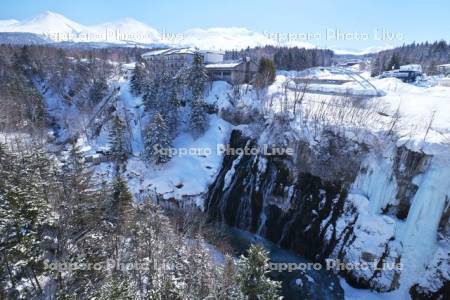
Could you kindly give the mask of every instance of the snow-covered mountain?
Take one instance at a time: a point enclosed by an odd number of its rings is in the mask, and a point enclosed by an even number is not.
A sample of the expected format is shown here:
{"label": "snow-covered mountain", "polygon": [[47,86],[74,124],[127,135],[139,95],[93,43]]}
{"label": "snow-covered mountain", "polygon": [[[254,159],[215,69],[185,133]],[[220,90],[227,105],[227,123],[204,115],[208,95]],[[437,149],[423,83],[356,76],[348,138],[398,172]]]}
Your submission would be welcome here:
{"label": "snow-covered mountain", "polygon": [[158,43],[161,39],[160,35],[157,30],[129,17],[119,21],[90,26],[83,25],[73,21],[59,14],[48,11],[31,19],[23,21],[11,20],[0,21],[0,32],[26,32],[40,34],[44,35],[54,41],[93,42],[98,42],[121,43],[132,41],[142,43]]}
{"label": "snow-covered mountain", "polygon": [[62,15],[47,11],[46,12],[28,20],[23,21],[11,20],[0,21],[0,31],[5,32],[25,32],[41,34],[50,33],[74,33],[81,32],[87,29],[82,25],[70,20]]}
{"label": "snow-covered mountain", "polygon": [[2,28],[6,26],[12,26],[17,24],[21,22],[18,21],[13,19],[8,19],[10,20],[0,20],[0,28]]}
{"label": "snow-covered mountain", "polygon": [[363,49],[359,50],[355,49],[344,49],[336,47],[332,47],[332,48],[334,52],[335,53],[339,55],[364,55],[374,53],[395,48],[397,46],[391,45],[385,45],[381,46],[378,46],[370,47]]}
{"label": "snow-covered mountain", "polygon": [[155,29],[141,22],[131,18],[125,18],[118,21],[113,22],[109,22],[89,27],[88,31],[95,34],[99,36],[104,36],[104,42],[127,42],[150,43],[161,43],[161,36],[159,32]]}
{"label": "snow-covered mountain", "polygon": [[0,44],[21,45],[29,45],[46,44],[50,42],[50,41],[46,39],[42,36],[37,34],[25,32],[0,32]]}
{"label": "snow-covered mountain", "polygon": [[309,43],[293,42],[279,42],[270,38],[264,34],[252,31],[246,28],[238,27],[233,27],[223,28],[219,27],[217,28],[199,29],[201,28],[190,29],[184,32],[180,38],[175,40],[175,44],[192,46],[204,49],[239,49],[249,47],[253,47],[269,45],[276,45],[294,47],[314,48],[317,47]]}
{"label": "snow-covered mountain", "polygon": [[184,44],[198,47],[204,49],[204,48],[227,49],[236,49],[243,48],[243,45],[251,47],[269,45],[274,44],[274,41],[259,33],[251,31],[245,28],[231,27],[229,28],[215,28],[203,29],[197,28],[188,30],[183,33],[180,38],[176,39],[174,42],[178,44]]}
{"label": "snow-covered mountain", "polygon": [[[268,45],[305,48],[316,48],[316,45],[300,40],[278,40],[271,35],[253,31],[243,27],[192,28],[179,33],[160,31],[140,21],[130,18],[126,18],[116,21],[93,25],[84,25],[71,20],[60,14],[48,11],[30,19],[21,21],[12,19],[0,20],[0,32],[24,32],[44,35],[46,39],[57,42],[77,42],[119,44],[162,45],[176,47],[188,46],[203,49],[220,50],[243,49],[249,47],[263,46]],[[361,55],[373,53],[392,48],[392,45],[383,45],[360,50],[352,49],[343,49],[339,47],[330,47],[336,54],[349,55]]]}
{"label": "snow-covered mountain", "polygon": [[192,46],[204,49],[226,50],[269,45],[278,45],[314,48],[312,44],[300,42],[279,42],[270,38],[264,34],[252,31],[246,28],[237,27],[200,29],[202,28],[189,29],[180,33],[161,33],[154,28],[132,18],[126,18],[118,21],[89,26],[80,24],[67,18],[63,15],[47,11],[42,14],[28,20],[21,21],[15,20],[0,20],[0,32],[26,32],[44,35],[51,40],[57,42],[67,41],[74,42],[122,43],[152,44],[162,44],[174,46]]}

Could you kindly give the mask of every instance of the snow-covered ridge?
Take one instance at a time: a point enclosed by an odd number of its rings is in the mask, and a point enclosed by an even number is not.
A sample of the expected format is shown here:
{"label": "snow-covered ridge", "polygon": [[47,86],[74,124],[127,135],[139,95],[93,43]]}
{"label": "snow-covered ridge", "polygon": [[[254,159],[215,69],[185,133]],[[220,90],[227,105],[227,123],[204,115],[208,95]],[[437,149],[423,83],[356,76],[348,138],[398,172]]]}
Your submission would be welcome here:
{"label": "snow-covered ridge", "polygon": [[12,20],[0,21],[0,32],[27,32],[45,35],[47,37],[56,42],[66,41],[81,42],[101,42],[124,43],[130,40],[141,43],[155,43],[160,42],[161,37],[158,31],[151,27],[139,21],[130,18],[126,18],[115,22],[111,22],[90,26],[83,25],[69,19],[62,15],[48,11],[28,20],[20,21]]}
{"label": "snow-covered ridge", "polygon": [[344,49],[335,47],[331,47],[336,54],[341,55],[365,55],[391,49],[395,48],[397,46],[391,45],[385,45],[381,46],[378,46],[370,47],[363,49],[359,50],[355,49]]}
{"label": "snow-covered ridge", "polygon": [[89,26],[81,24],[71,20],[60,14],[48,11],[28,20],[21,21],[15,20],[0,20],[0,32],[26,32],[44,35],[55,42],[62,42],[66,41],[75,42],[85,42],[114,43],[161,44],[173,46],[191,46],[203,49],[225,50],[270,45],[279,45],[293,47],[315,48],[312,44],[301,42],[279,42],[270,38],[264,34],[252,31],[246,28],[238,27],[232,27],[224,28],[220,27],[203,29],[199,28],[189,29],[181,33],[160,32],[154,28],[132,18],[125,18],[118,21]]}

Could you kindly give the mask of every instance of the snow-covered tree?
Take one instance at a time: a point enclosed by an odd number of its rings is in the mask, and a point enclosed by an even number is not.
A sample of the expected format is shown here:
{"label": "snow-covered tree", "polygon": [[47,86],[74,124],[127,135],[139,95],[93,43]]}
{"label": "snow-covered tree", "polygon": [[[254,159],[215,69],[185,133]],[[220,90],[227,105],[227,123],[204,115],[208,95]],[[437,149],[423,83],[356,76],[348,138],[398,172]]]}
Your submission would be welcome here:
{"label": "snow-covered tree", "polygon": [[67,213],[72,214],[77,217],[72,218],[68,215],[68,220],[75,228],[79,227],[83,227],[92,220],[96,218],[94,209],[97,205],[96,201],[98,200],[98,192],[94,187],[92,176],[92,170],[88,169],[81,151],[80,146],[74,142],[70,145],[68,158],[62,168],[61,179],[63,190],[62,192],[65,198],[64,205],[67,205]]}
{"label": "snow-covered tree", "polygon": [[129,190],[127,184],[121,176],[117,176],[113,183],[112,206],[110,216],[113,217],[112,221],[118,225],[120,230],[124,228],[126,222],[130,220],[130,215],[132,211],[133,196]]}
{"label": "snow-covered tree", "polygon": [[106,77],[102,76],[100,77],[95,79],[89,91],[89,98],[92,103],[95,104],[99,103],[106,95],[108,90],[108,86]]}
{"label": "snow-covered tree", "polygon": [[175,87],[172,87],[172,89],[170,92],[169,96],[166,110],[164,113],[171,136],[174,136],[176,132],[178,123],[178,111],[181,105],[180,99],[179,98]]}
{"label": "snow-covered tree", "polygon": [[100,300],[132,300],[136,299],[135,294],[136,296],[136,291],[134,291],[130,283],[130,279],[125,276],[120,276],[114,273],[107,278],[101,287],[98,293],[99,295],[97,299]]}
{"label": "snow-covered tree", "polygon": [[204,88],[208,78],[207,72],[203,62],[203,57],[200,53],[196,53],[194,57],[193,65],[191,67],[188,71],[188,76],[187,83],[189,87],[192,91],[193,100],[195,100],[203,97]]}
{"label": "snow-covered tree", "polygon": [[208,126],[208,121],[207,114],[204,107],[204,102],[201,98],[197,98],[192,104],[192,106],[190,118],[191,132],[193,133],[194,137],[198,137],[203,134],[206,130]]}
{"label": "snow-covered tree", "polygon": [[238,267],[238,280],[240,284],[242,292],[251,300],[263,299],[266,300],[281,299],[279,295],[279,290],[281,286],[280,282],[274,281],[268,277],[269,269],[268,270],[269,260],[268,253],[261,245],[253,245],[249,248],[247,256],[242,255],[238,261],[237,265]]}
{"label": "snow-covered tree", "polygon": [[174,82],[174,80],[172,76],[167,71],[163,70],[162,69],[160,76],[156,79],[158,79],[158,88],[157,95],[158,103],[161,105],[167,105],[169,96],[173,86]]}
{"label": "snow-covered tree", "polygon": [[387,66],[388,70],[399,69],[400,67],[400,58],[398,54],[394,53],[391,57]]}
{"label": "snow-covered tree", "polygon": [[126,126],[124,121],[117,115],[113,117],[111,128],[109,134],[109,139],[110,147],[114,161],[119,164],[123,163],[127,158],[129,153],[127,137],[126,136]]}
{"label": "snow-covered tree", "polygon": [[259,62],[257,74],[255,76],[254,84],[258,90],[264,89],[275,81],[276,74],[276,70],[274,62],[271,59],[262,57]]}
{"label": "snow-covered tree", "polygon": [[143,97],[143,101],[144,107],[146,111],[151,111],[157,109],[159,104],[158,97],[159,85],[159,81],[158,77],[151,80],[148,78],[144,81],[142,89]]}
{"label": "snow-covered tree", "polygon": [[215,297],[220,300],[224,300],[233,299],[237,300],[240,299],[245,299],[245,298],[241,290],[237,279],[238,277],[238,272],[236,264],[233,257],[232,258],[229,254],[225,255],[225,260],[223,266],[220,271],[219,278],[217,282]]}
{"label": "snow-covered tree", "polygon": [[181,299],[183,294],[182,291],[185,286],[183,283],[183,279],[177,276],[178,264],[184,262],[179,259],[178,253],[185,253],[185,245],[178,240],[168,219],[162,212],[160,208],[149,199],[134,209],[134,220],[130,224],[130,239],[129,243],[130,247],[129,252],[132,253],[131,261],[139,263],[148,262],[148,270],[136,270],[134,275],[137,280],[136,284],[141,292],[141,296],[146,299]]}
{"label": "snow-covered tree", "polygon": [[[102,228],[100,224],[104,217],[102,213],[104,209],[107,195],[103,195],[95,184],[92,172],[86,165],[79,146],[74,141],[69,148],[69,154],[66,161],[58,175],[57,179],[61,185],[54,209],[57,216],[57,225],[54,231],[56,246],[57,250],[51,262],[62,263],[73,261],[80,263],[94,263],[104,260],[106,255],[103,242],[105,235],[101,233]],[[79,269],[65,274],[58,270],[53,275],[58,287],[56,291],[58,297],[91,297],[94,289],[88,283],[102,278],[103,271]],[[81,290],[80,285],[85,287]]]}
{"label": "snow-covered tree", "polygon": [[0,289],[0,296],[7,298],[29,298],[42,294],[43,290],[38,277],[45,274],[44,264],[43,262],[46,255],[46,249],[40,245],[46,237],[46,230],[53,224],[48,199],[51,190],[48,176],[51,172],[52,164],[40,148],[20,150],[13,155],[1,147],[0,152],[0,250],[2,254],[0,258],[0,278],[2,282]]}
{"label": "snow-covered tree", "polygon": [[152,122],[149,125],[146,131],[145,146],[145,150],[144,154],[147,161],[152,162],[158,164],[167,163],[171,158],[170,154],[170,150],[172,143],[169,129],[162,115],[159,112],[154,115]]}
{"label": "snow-covered tree", "polygon": [[185,254],[186,258],[186,267],[182,273],[182,279],[186,282],[190,297],[188,298],[204,299],[213,292],[213,283],[214,279],[213,264],[202,239],[199,235],[187,248]]}
{"label": "snow-covered tree", "polygon": [[146,75],[145,72],[144,67],[141,62],[137,62],[133,71],[132,76],[130,80],[130,90],[132,94],[136,96],[142,94]]}

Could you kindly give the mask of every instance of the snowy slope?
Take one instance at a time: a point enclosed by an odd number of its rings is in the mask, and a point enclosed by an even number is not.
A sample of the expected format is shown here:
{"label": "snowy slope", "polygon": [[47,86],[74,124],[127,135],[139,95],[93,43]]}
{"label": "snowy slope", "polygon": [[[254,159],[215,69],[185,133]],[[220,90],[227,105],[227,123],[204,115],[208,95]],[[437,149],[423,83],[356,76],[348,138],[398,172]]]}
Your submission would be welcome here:
{"label": "snowy slope", "polygon": [[[153,197],[156,193],[166,199],[189,200],[199,206],[203,206],[203,195],[214,179],[221,166],[223,155],[217,151],[217,144],[227,144],[232,125],[215,115],[209,115],[209,127],[203,135],[194,140],[189,132],[179,132],[172,144],[174,154],[169,162],[163,165],[155,165],[146,163],[142,155],[144,148],[143,132],[148,118],[143,109],[141,97],[132,95],[129,90],[129,81],[122,78],[117,78],[110,84],[120,87],[119,101],[115,104],[119,111],[130,120],[130,144],[132,153],[127,162],[126,171],[123,176],[127,178],[128,184],[137,200],[149,195]],[[86,156],[96,155],[97,151],[109,148],[109,134],[110,124],[106,122],[97,136],[86,135],[87,131],[82,130],[86,120],[90,119],[89,112],[80,112],[72,106],[68,107],[55,97],[50,95],[46,98],[47,106],[52,115],[58,115],[61,124],[65,120],[72,125],[69,132],[81,132],[78,142]],[[101,178],[110,178],[114,172],[113,163],[105,162],[95,166],[96,174]],[[220,101],[227,101],[226,95],[230,92],[231,86],[224,82],[217,82],[218,86],[211,91],[211,95],[221,93]],[[80,124],[79,128],[72,124]]]}
{"label": "snowy slope", "polygon": [[212,48],[217,50],[222,49],[238,49],[245,45],[251,47],[262,46],[275,43],[262,34],[253,32],[245,28],[230,27],[232,28],[215,28],[203,29],[197,28],[188,30],[183,33],[182,38],[176,41],[176,43],[189,45],[198,47],[202,49]]}
{"label": "snowy slope", "polygon": [[10,19],[8,20],[0,20],[0,28],[4,28],[8,26],[14,27],[12,26],[16,25],[20,23],[18,20]]}
{"label": "snowy slope", "polygon": [[127,41],[143,43],[161,43],[161,36],[159,32],[155,29],[143,23],[131,18],[127,18],[114,22],[109,22],[89,27],[87,31],[101,35],[102,34],[106,35],[105,32],[108,31],[108,37],[105,36],[104,42],[116,42],[121,41],[125,42]]}
{"label": "snowy slope", "polygon": [[73,21],[59,14],[48,11],[31,19],[20,22],[13,20],[0,21],[0,32],[27,32],[46,35],[54,41],[94,42],[101,42],[122,43],[130,40],[141,43],[153,43],[160,42],[161,38],[157,30],[138,21],[130,18],[126,18],[122,20],[114,22],[110,22],[91,26],[86,26]]}
{"label": "snowy slope", "polygon": [[230,49],[239,49],[249,47],[253,47],[269,45],[281,45],[291,47],[315,48],[313,44],[292,41],[279,43],[276,41],[263,34],[251,31],[245,28],[237,27],[230,27],[228,28],[214,28],[202,29],[198,28],[185,31],[179,39],[175,40],[175,43],[181,45],[193,46],[202,49],[213,49],[217,50]]}
{"label": "snowy slope", "polygon": [[372,83],[378,88],[386,92],[386,96],[374,99],[389,110],[389,115],[393,115],[398,108],[400,115],[400,123],[398,127],[398,133],[401,138],[398,143],[401,144],[405,143],[410,149],[423,152],[443,158],[447,161],[450,160],[450,117],[450,88],[441,86],[425,87],[420,87],[404,83],[397,79],[393,78],[384,78],[386,79],[373,80]]}
{"label": "snowy slope", "polygon": [[359,50],[353,49],[346,49],[335,47],[331,47],[336,54],[341,55],[363,55],[380,52],[380,51],[392,49],[396,47],[397,46],[387,44],[382,46],[368,47],[364,49]]}
{"label": "snowy slope", "polygon": [[67,18],[62,15],[48,11],[28,20],[23,21],[9,20],[4,21],[0,21],[0,31],[5,32],[27,32],[36,33],[40,34],[48,32],[58,32],[75,33],[80,32],[87,29],[86,27]]}
{"label": "snowy slope", "polygon": [[[230,129],[230,124],[215,116],[210,116],[209,128],[204,135],[195,140],[190,134],[186,133],[180,134],[173,142],[173,149],[181,152],[172,158],[170,162],[163,166],[149,166],[139,157],[132,158],[128,161],[127,170],[127,174],[132,174],[129,183],[130,188],[137,194],[140,190],[147,192],[155,192],[167,199],[172,198],[181,200],[185,197],[194,197],[198,206],[203,207],[203,202],[201,196],[213,181],[215,176],[221,167],[222,155],[216,151],[217,145],[226,143],[229,137]],[[191,153],[183,154],[181,149],[188,149]]]}

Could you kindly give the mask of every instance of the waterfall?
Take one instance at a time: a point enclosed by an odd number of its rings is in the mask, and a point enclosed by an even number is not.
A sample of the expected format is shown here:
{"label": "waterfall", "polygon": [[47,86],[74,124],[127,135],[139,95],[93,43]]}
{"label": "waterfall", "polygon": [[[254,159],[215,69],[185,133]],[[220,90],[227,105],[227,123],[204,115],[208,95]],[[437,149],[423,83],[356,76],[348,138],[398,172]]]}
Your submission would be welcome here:
{"label": "waterfall", "polygon": [[[436,157],[401,146],[385,149],[381,154],[369,151],[362,158],[357,168],[349,170],[345,181],[338,177],[333,179],[330,175],[335,174],[340,161],[330,166],[328,160],[325,165],[310,151],[299,151],[300,162],[288,157],[237,156],[224,158],[222,168],[209,190],[206,201],[208,214],[214,219],[260,235],[277,244],[315,261],[322,261],[326,258],[340,259],[352,263],[367,261],[379,264],[402,263],[404,270],[385,270],[375,267],[361,271],[345,271],[340,274],[356,287],[373,289],[384,292],[396,290],[405,294],[409,293],[409,288],[421,279],[421,273],[427,265],[430,269],[428,277],[435,278],[432,272],[439,268],[439,259],[445,260],[445,253],[437,250],[437,235],[450,190],[450,170],[448,161],[440,161]],[[238,148],[248,144],[252,137],[246,137],[238,129],[232,133],[231,144]],[[435,258],[439,251],[443,258]],[[353,159],[343,155],[342,159]]]}
{"label": "waterfall", "polygon": [[392,151],[391,150],[387,157],[379,158],[370,155],[363,163],[361,169],[365,171],[359,173],[351,187],[352,193],[360,194],[370,199],[369,206],[369,210],[371,214],[381,213],[383,208],[384,208],[389,204],[395,204],[398,187],[394,177],[392,157]]}
{"label": "waterfall", "polygon": [[402,259],[405,269],[403,273],[402,280],[407,284],[412,280],[413,274],[419,277],[432,258],[437,246],[436,242],[438,227],[441,218],[450,192],[450,168],[443,168],[443,162],[433,159],[430,167],[427,172],[419,176],[416,182],[419,188],[412,201],[412,205],[409,212],[402,234],[402,239],[403,250]]}

